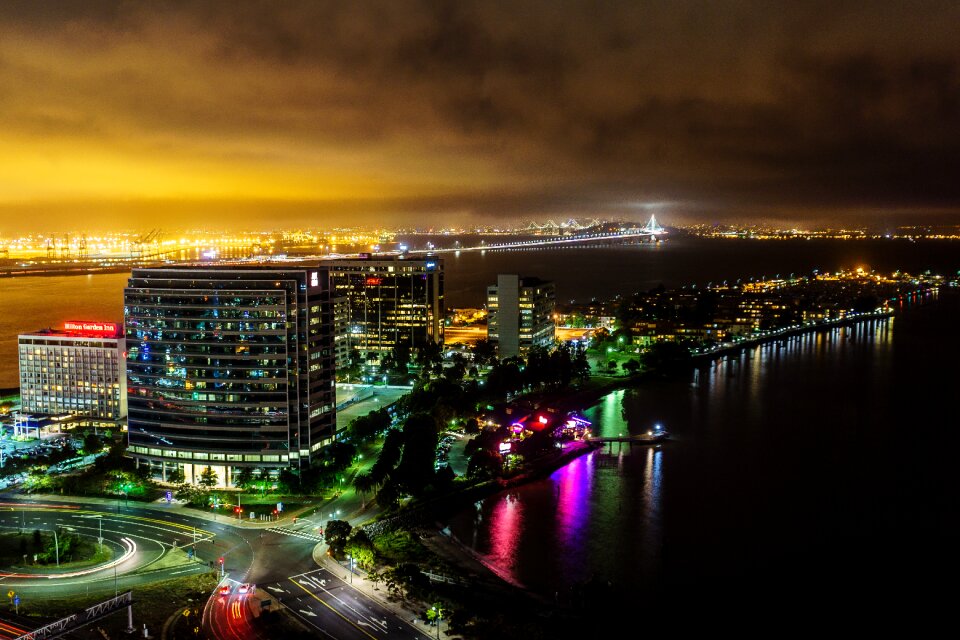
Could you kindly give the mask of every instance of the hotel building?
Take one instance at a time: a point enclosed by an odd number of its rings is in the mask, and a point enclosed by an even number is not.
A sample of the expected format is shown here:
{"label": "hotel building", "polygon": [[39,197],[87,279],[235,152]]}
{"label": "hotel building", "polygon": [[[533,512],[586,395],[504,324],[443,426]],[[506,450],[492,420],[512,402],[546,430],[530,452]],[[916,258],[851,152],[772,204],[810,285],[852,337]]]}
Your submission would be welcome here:
{"label": "hotel building", "polygon": [[308,466],[320,449],[336,437],[332,305],[326,269],[316,266],[261,266],[257,265],[135,269],[124,293],[129,407],[129,454],[164,479],[173,468],[182,470],[187,481],[194,482],[208,465],[214,471],[221,485],[231,485],[239,467],[259,468],[274,477],[281,468]]}
{"label": "hotel building", "polygon": [[90,419],[97,424],[107,426],[121,420],[127,412],[124,358],[125,343],[121,326],[115,323],[68,321],[58,330],[48,329],[22,335],[18,338],[21,409],[24,414],[41,414],[51,416],[71,415]]}
{"label": "hotel building", "polygon": [[498,283],[487,288],[488,327],[488,340],[496,346],[499,359],[523,355],[533,346],[550,347],[555,338],[555,324],[553,318],[555,307],[555,288],[554,283],[531,277],[525,278],[511,274],[498,274]]}

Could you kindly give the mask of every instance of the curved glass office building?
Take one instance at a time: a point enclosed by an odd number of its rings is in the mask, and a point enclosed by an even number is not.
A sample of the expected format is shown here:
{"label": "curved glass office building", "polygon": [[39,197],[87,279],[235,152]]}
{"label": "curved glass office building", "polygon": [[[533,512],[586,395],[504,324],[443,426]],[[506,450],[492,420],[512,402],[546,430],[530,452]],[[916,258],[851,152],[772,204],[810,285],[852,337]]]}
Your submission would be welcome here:
{"label": "curved glass office building", "polygon": [[224,266],[135,269],[125,290],[125,327],[127,335],[128,453],[163,479],[174,469],[182,470],[188,482],[195,481],[208,465],[216,473],[220,485],[230,485],[240,467],[257,467],[274,476],[280,468],[307,466],[313,456],[336,436],[332,309],[327,271],[317,266]]}

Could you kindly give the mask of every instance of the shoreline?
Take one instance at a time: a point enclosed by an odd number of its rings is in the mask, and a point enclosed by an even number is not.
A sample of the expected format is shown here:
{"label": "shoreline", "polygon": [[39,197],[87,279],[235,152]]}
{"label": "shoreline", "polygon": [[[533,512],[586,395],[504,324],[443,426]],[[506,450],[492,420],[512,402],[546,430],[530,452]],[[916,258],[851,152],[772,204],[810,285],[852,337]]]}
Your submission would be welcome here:
{"label": "shoreline", "polygon": [[[465,577],[474,572],[477,565],[484,567],[487,576],[495,578],[506,588],[513,589],[549,606],[547,595],[533,590],[503,574],[503,571],[489,563],[482,555],[459,540],[451,533],[447,534],[442,531],[448,527],[438,520],[433,526],[439,539],[447,538],[451,543],[443,556],[460,570]],[[547,405],[561,412],[582,412],[597,404],[605,395],[623,389],[635,387],[646,381],[660,377],[657,372],[646,371],[631,376],[617,377],[606,377],[595,386],[580,390],[552,401],[549,395],[532,399],[538,407]],[[847,326],[894,317],[895,312],[888,311],[881,313],[868,313],[837,321],[784,330],[768,335],[755,338],[727,347],[706,353],[691,355],[691,368],[695,368],[755,346],[809,333],[813,333],[841,326]],[[599,448],[585,443],[585,446],[571,455],[561,455],[526,473],[496,482],[496,490],[491,486],[485,486],[472,502],[483,500],[541,478],[564,466],[575,458]],[[461,504],[445,514],[453,513],[465,507]],[[467,490],[464,497],[474,492]]]}

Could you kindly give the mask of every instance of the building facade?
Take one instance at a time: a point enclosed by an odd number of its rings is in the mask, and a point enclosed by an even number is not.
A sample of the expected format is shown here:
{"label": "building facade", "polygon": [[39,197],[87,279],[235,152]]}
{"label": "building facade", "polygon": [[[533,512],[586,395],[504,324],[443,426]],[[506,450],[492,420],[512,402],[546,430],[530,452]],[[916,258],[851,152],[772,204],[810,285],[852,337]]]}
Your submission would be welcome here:
{"label": "building facade", "polygon": [[21,409],[24,414],[69,415],[94,419],[102,424],[120,421],[127,414],[127,402],[124,359],[125,343],[121,325],[113,323],[78,321],[69,321],[59,330],[47,329],[19,336],[18,340],[21,399]]}
{"label": "building facade", "polygon": [[124,295],[127,344],[129,454],[164,479],[171,470],[181,470],[187,482],[194,482],[208,466],[217,474],[218,484],[230,486],[238,469],[249,466],[274,477],[282,468],[306,466],[336,435],[332,307],[327,272],[318,265],[300,266],[228,266],[134,269]]}
{"label": "building facade", "polygon": [[351,353],[356,351],[364,362],[377,363],[399,343],[407,343],[413,350],[430,341],[443,345],[444,317],[444,277],[442,260],[432,257],[413,259],[402,256],[366,255],[356,259],[340,259],[323,262],[330,270],[331,286],[339,308],[341,303],[347,340],[342,348]]}
{"label": "building facade", "polygon": [[512,274],[498,274],[498,283],[487,288],[488,327],[488,340],[496,346],[499,359],[523,355],[533,346],[549,347],[555,341],[555,323],[553,318],[555,309],[555,287],[553,283],[530,277],[525,278]]}

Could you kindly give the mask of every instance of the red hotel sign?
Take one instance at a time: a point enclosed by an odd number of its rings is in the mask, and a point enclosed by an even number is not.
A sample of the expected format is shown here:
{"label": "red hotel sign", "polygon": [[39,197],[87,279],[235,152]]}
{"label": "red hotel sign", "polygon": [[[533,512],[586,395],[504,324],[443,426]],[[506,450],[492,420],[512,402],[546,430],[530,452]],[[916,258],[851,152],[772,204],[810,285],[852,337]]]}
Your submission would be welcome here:
{"label": "red hotel sign", "polygon": [[77,333],[93,337],[109,337],[116,336],[119,331],[118,324],[114,323],[81,321],[65,321],[63,327],[64,331],[72,333]]}

